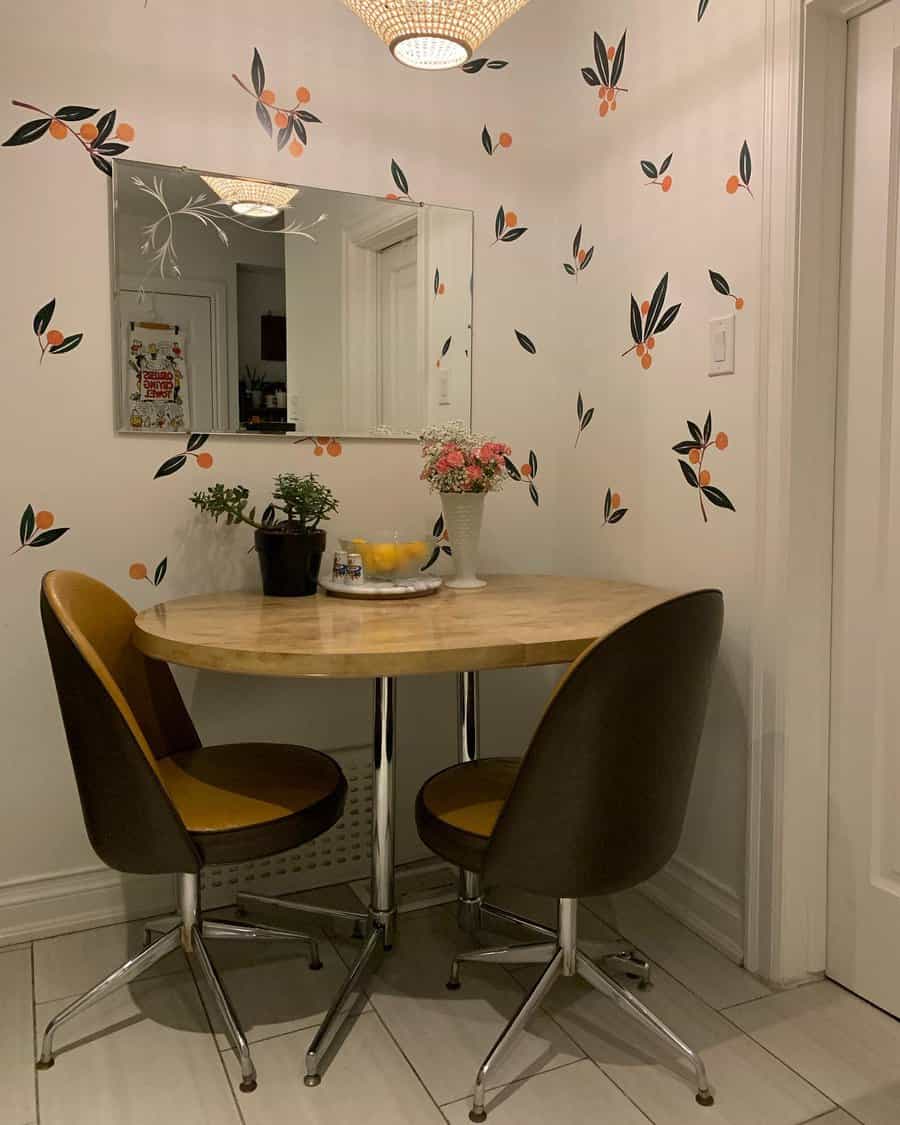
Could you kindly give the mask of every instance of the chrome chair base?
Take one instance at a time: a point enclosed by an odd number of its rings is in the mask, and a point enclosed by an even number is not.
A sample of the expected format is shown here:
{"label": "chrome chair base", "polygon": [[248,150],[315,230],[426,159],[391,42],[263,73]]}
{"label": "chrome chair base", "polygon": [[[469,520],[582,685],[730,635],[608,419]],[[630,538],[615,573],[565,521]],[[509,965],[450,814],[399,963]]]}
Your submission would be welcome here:
{"label": "chrome chair base", "polygon": [[[179,914],[151,921],[145,926],[145,948],[52,1018],[44,1031],[40,1055],[35,1063],[38,1070],[46,1070],[54,1065],[53,1038],[61,1025],[139,976],[180,946],[198,966],[224,1023],[227,1036],[241,1066],[240,1091],[249,1093],[257,1088],[257,1078],[246,1038],[224,985],[207,951],[206,939],[300,941],[308,943],[310,950],[310,970],[322,968],[317,939],[292,928],[247,921],[231,921],[201,918],[199,906],[199,875],[185,874],[179,877],[178,892]],[[311,914],[352,920],[357,923],[365,921],[366,915],[305,906],[263,896],[239,895],[250,905],[254,901],[291,910],[299,909]]]}
{"label": "chrome chair base", "polygon": [[550,939],[519,946],[479,949],[458,954],[452,964],[447,987],[452,991],[460,988],[460,964],[465,963],[500,964],[546,964],[543,972],[489,1052],[476,1075],[469,1121],[482,1122],[486,1121],[485,1094],[488,1076],[516,1040],[559,976],[579,976],[689,1060],[694,1071],[696,1084],[696,1101],[703,1106],[712,1106],[714,1101],[702,1059],[635,996],[612,978],[611,971],[637,977],[642,988],[650,984],[650,966],[644,959],[621,943],[577,942],[577,899],[560,899],[559,904],[559,925],[556,931],[493,906],[482,904],[482,913],[526,927]]}

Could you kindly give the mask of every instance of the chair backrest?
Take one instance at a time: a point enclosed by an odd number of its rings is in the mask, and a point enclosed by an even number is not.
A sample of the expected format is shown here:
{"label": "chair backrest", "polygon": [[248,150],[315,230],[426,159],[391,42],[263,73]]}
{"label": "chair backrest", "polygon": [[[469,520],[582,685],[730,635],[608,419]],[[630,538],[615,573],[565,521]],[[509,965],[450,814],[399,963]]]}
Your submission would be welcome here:
{"label": "chair backrest", "polygon": [[516,783],[498,819],[485,859],[484,879],[557,898],[607,894],[635,886],[659,870],[674,855],[682,830],[723,622],[723,597],[718,590],[706,590],[674,598],[648,611],[592,645],[570,668],[548,705],[523,760]]}
{"label": "chair backrest", "polygon": [[199,871],[200,855],[160,780],[156,760],[176,751],[196,748],[200,741],[167,665],[147,659],[131,644],[135,610],[112,590],[90,577],[73,572],[51,570],[42,581],[40,604],[44,631],[88,835],[97,854],[107,865],[122,871],[153,873]]}

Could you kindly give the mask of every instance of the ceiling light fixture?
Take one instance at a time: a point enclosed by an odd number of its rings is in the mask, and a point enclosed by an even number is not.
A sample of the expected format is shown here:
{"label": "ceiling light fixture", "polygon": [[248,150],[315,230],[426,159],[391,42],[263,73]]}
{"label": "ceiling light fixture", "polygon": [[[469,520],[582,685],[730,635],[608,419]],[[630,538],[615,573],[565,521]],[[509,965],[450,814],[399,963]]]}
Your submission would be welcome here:
{"label": "ceiling light fixture", "polygon": [[528,0],[344,0],[345,4],[374,32],[385,42],[396,59],[407,66],[428,70],[450,69],[466,62],[485,39],[525,4]]}
{"label": "ceiling light fixture", "polygon": [[299,189],[277,184],[241,179],[232,179],[203,175],[202,179],[236,214],[249,218],[273,218],[286,208],[298,193]]}

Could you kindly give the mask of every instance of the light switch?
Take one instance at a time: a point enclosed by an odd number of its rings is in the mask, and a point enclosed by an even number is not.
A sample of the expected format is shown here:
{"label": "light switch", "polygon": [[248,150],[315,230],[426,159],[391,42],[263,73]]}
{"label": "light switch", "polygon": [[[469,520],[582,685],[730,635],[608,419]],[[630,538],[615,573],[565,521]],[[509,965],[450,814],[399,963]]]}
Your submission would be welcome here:
{"label": "light switch", "polygon": [[709,325],[710,335],[710,344],[709,375],[714,376],[733,373],[735,369],[734,355],[735,351],[735,315],[730,316],[711,320]]}
{"label": "light switch", "polygon": [[442,371],[440,375],[439,390],[439,405],[444,406],[451,405],[450,390],[450,372],[446,371]]}

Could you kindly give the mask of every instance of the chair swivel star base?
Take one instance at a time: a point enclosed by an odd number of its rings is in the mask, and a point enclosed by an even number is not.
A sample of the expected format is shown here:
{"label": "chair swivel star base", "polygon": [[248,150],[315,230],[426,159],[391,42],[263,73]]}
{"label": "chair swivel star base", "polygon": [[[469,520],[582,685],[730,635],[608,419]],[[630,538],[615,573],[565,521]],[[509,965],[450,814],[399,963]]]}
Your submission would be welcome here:
{"label": "chair swivel star base", "polygon": [[580,949],[577,938],[577,899],[561,899],[558,904],[559,928],[554,931],[499,909],[483,906],[484,911],[544,933],[553,939],[519,946],[488,948],[458,954],[452,964],[447,988],[454,991],[460,988],[460,963],[474,963],[504,965],[545,964],[544,970],[486,1057],[476,1075],[470,1121],[478,1123],[486,1121],[485,1092],[489,1075],[511,1048],[560,976],[578,976],[687,1058],[694,1070],[696,1083],[696,1101],[703,1106],[712,1106],[714,1101],[703,1061],[686,1043],[627,989],[618,984],[597,961],[611,969],[640,977],[642,987],[649,985],[649,965],[620,944],[586,943]]}

